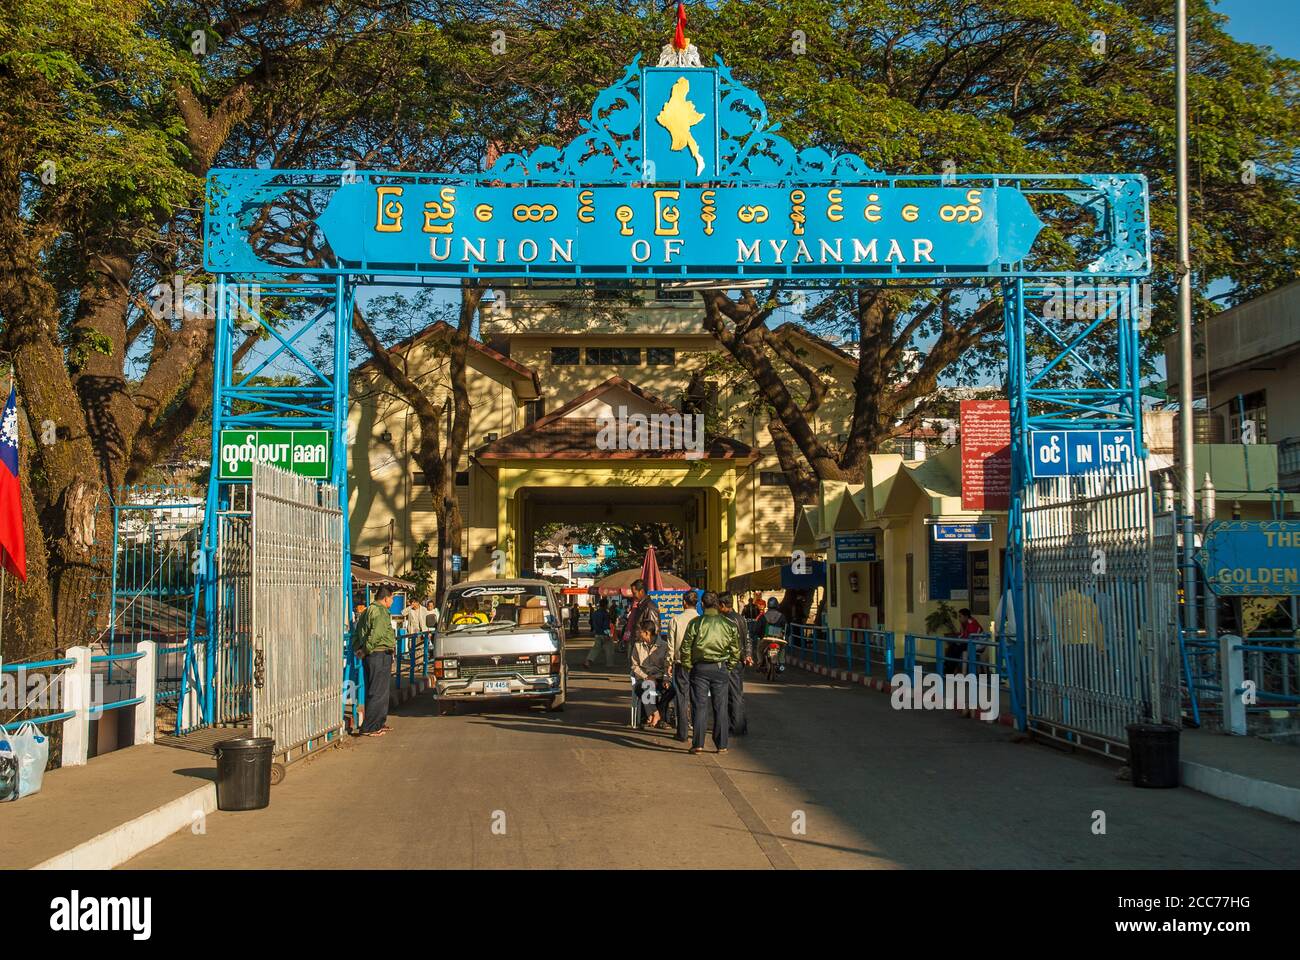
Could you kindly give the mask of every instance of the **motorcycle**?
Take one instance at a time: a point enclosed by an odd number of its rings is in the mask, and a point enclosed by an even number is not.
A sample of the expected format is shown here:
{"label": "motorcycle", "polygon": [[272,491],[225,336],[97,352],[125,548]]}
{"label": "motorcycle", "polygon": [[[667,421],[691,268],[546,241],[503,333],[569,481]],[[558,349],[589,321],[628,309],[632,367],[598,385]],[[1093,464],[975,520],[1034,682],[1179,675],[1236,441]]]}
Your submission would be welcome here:
{"label": "motorcycle", "polygon": [[765,637],[762,641],[764,645],[764,657],[763,661],[767,682],[773,682],[780,672],[780,653],[786,642],[782,637]]}

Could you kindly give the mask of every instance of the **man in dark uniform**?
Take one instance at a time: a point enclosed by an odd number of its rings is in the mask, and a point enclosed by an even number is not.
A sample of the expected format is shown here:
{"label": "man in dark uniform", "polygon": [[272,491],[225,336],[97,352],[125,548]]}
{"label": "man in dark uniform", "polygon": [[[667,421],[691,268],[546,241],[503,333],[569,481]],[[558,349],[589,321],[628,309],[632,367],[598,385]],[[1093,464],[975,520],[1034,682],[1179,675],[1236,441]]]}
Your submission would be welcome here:
{"label": "man in dark uniform", "polygon": [[743,616],[733,608],[734,602],[731,593],[721,593],[718,598],[720,615],[731,620],[735,625],[740,638],[741,656],[740,660],[730,672],[729,683],[729,712],[730,732],[734,735],[745,735],[748,731],[747,718],[744,705],[743,680],[744,668],[752,665],[752,644],[747,624]]}

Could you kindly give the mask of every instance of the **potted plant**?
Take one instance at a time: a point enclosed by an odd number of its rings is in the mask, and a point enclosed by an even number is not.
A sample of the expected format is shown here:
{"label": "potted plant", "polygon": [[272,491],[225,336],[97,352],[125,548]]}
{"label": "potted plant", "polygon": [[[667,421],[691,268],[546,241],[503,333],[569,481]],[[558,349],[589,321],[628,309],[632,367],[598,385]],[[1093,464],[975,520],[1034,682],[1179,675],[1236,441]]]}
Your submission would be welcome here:
{"label": "potted plant", "polygon": [[927,613],[925,623],[927,632],[934,636],[956,636],[958,631],[956,610],[945,601],[940,600],[937,604],[936,608]]}

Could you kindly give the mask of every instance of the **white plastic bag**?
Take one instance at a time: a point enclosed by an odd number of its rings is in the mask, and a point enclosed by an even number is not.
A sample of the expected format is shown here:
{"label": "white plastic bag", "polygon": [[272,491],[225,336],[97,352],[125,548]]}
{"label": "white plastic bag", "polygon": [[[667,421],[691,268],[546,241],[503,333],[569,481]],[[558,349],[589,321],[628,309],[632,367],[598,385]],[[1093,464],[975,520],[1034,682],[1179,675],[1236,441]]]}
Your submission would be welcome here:
{"label": "white plastic bag", "polygon": [[31,795],[39,792],[48,760],[49,749],[48,740],[34,723],[27,721],[16,732],[6,735],[17,767],[17,790],[15,799]]}

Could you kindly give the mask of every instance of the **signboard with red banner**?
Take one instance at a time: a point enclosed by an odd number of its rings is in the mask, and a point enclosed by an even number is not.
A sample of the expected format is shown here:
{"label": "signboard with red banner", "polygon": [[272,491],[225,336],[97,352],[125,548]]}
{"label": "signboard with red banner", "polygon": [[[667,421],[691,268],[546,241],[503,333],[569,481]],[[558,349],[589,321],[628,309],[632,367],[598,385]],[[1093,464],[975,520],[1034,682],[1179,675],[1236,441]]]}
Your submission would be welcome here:
{"label": "signboard with red banner", "polygon": [[1009,400],[964,400],[960,402],[962,507],[968,510],[1005,510],[1009,508],[1011,467],[1011,424]]}

